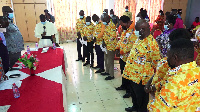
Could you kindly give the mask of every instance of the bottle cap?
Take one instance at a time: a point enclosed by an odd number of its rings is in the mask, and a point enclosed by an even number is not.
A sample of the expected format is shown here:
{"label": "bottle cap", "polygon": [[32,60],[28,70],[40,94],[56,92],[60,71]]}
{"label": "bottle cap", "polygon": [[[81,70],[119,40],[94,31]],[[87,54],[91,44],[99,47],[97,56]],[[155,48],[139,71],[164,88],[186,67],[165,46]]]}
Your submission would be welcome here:
{"label": "bottle cap", "polygon": [[13,84],[13,86],[17,84],[13,83],[12,86]]}

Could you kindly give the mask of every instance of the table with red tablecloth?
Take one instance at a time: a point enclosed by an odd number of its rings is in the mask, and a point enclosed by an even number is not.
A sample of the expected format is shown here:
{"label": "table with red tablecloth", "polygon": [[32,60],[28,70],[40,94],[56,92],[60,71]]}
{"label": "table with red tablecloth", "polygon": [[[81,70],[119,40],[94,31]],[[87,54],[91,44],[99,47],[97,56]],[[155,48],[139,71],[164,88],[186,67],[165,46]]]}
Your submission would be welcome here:
{"label": "table with red tablecloth", "polygon": [[[67,111],[66,92],[66,74],[65,74],[67,66],[67,62],[64,49],[62,48],[58,48],[54,50],[50,48],[49,48],[48,52],[44,53],[41,53],[42,49],[37,50],[39,51],[31,51],[31,54],[37,55],[37,57],[39,60],[39,65],[36,70],[35,72],[36,76],[30,76],[30,70],[26,68],[21,68],[23,69],[13,71],[9,71],[6,75],[8,76],[12,74],[21,74],[21,76],[17,78],[9,78],[9,80],[0,83],[0,111],[15,112],[62,112]],[[18,82],[20,86],[19,87],[20,97],[18,98],[14,98],[13,93],[11,86],[13,82]]]}

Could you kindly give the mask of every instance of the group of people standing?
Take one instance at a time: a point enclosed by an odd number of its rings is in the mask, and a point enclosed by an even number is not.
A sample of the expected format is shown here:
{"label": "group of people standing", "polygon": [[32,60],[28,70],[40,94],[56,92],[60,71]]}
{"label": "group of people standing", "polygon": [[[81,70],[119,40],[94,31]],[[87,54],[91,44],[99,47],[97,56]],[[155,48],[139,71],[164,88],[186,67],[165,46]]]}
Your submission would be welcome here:
{"label": "group of people standing", "polygon": [[[174,10],[164,19],[162,10],[159,18],[157,20],[158,25],[162,25],[164,27],[153,27],[155,28],[159,28],[164,32],[155,39],[151,34],[151,30],[146,9],[141,9],[137,16],[139,19],[134,23],[129,15],[133,15],[128,11],[128,7],[125,7],[125,14],[119,18],[115,16],[113,10],[110,10],[110,17],[105,9],[100,21],[100,19],[95,13],[92,17],[93,22],[94,20],[95,26],[91,21],[91,16],[84,17],[84,12],[82,9],[79,14],[81,18],[77,20],[76,28],[77,30],[77,43],[78,59],[75,61],[81,61],[85,62],[82,66],[86,66],[90,64],[90,67],[99,69],[96,73],[101,73],[101,75],[110,75],[104,79],[106,80],[110,80],[114,79],[114,59],[115,53],[120,53],[120,66],[122,77],[122,85],[115,90],[126,90],[126,94],[122,97],[126,98],[131,96],[133,105],[132,107],[125,108],[126,111],[137,111],[141,112],[152,111],[200,111],[200,83],[197,81],[200,80],[200,69],[194,60],[194,45],[196,48],[197,43],[192,42],[190,33],[185,28],[184,30],[181,15],[181,10],[178,9],[179,13],[174,13]],[[123,30],[119,42],[116,34],[116,30],[120,25]],[[94,42],[97,56],[97,66],[93,67],[94,63],[94,57],[93,46]],[[83,46],[83,55],[81,55],[81,46]],[[149,100],[149,93],[153,100]],[[165,21],[160,23],[160,20],[164,20]],[[116,20],[113,20],[114,15]],[[105,64],[105,70],[104,67],[104,62]]]}

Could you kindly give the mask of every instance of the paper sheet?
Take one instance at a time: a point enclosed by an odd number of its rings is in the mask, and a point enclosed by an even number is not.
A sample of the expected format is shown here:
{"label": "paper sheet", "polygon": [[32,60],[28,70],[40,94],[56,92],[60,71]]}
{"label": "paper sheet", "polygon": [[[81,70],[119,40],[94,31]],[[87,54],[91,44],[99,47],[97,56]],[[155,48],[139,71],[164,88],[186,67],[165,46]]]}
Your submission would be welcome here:
{"label": "paper sheet", "polygon": [[7,112],[11,105],[6,105],[4,106],[0,106],[0,112]]}
{"label": "paper sheet", "polygon": [[106,47],[104,48],[101,43],[100,47],[104,53],[105,51],[107,55],[107,51]]}

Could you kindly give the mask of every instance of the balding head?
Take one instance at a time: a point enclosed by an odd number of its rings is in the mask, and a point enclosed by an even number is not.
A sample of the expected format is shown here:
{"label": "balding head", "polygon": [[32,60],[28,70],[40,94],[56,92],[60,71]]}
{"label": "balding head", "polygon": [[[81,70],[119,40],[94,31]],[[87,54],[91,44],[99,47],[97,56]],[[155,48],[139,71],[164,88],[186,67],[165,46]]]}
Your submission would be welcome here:
{"label": "balding head", "polygon": [[135,27],[137,31],[139,31],[140,36],[141,34],[140,39],[143,39],[150,35],[150,26],[148,22],[145,21],[147,20],[141,19],[136,23],[136,26]]}

